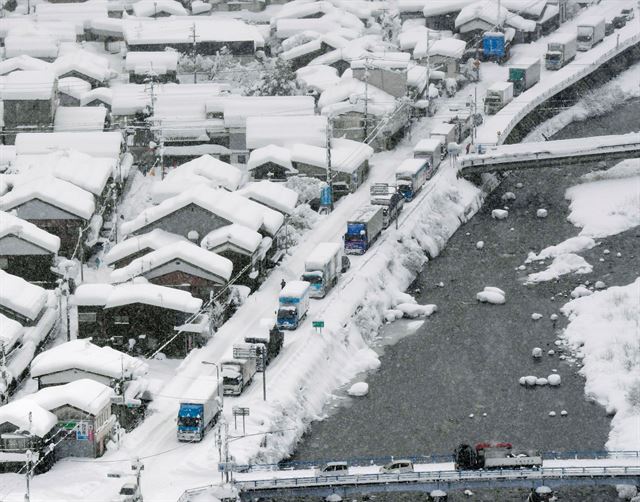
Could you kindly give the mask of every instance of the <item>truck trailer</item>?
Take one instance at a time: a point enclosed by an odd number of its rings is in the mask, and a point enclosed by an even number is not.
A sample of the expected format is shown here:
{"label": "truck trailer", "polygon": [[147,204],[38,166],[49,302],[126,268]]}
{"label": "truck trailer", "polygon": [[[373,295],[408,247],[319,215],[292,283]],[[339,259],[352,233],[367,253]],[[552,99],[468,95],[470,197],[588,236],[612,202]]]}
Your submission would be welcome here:
{"label": "truck trailer", "polygon": [[513,91],[514,87],[512,82],[496,82],[487,89],[484,104],[485,113],[489,115],[495,114],[510,102],[513,100]]}
{"label": "truck trailer", "polygon": [[295,330],[306,315],[309,307],[310,287],[309,282],[303,281],[289,281],[281,291],[279,297],[279,306],[277,314],[277,328],[282,329]]}
{"label": "truck trailer", "polygon": [[413,148],[413,155],[415,159],[426,159],[431,166],[433,170],[437,169],[443,157],[444,138],[435,136],[433,137],[420,140]]}
{"label": "truck trailer", "polygon": [[541,453],[535,450],[528,450],[514,451],[511,443],[479,443],[474,446],[466,444],[462,444],[457,447],[454,453],[455,463],[455,469],[460,470],[499,469],[538,468],[542,466],[543,459]]}
{"label": "truck trailer", "polygon": [[[399,193],[400,192],[408,202],[412,201],[415,196],[432,175],[433,170],[427,158],[410,158],[404,160],[396,169],[395,175]],[[440,141],[440,138],[434,139],[431,141]]]}
{"label": "truck trailer", "polygon": [[367,205],[354,212],[347,223],[347,230],[344,236],[345,253],[350,254],[364,254],[372,245],[381,233],[384,225],[383,207],[374,205]]}
{"label": "truck trailer", "polygon": [[[244,338],[245,343],[256,345],[262,345],[266,351],[266,356],[265,360],[267,367],[273,359],[280,353],[284,342],[284,333],[273,324],[271,328]],[[258,366],[261,366],[261,361],[259,359]],[[263,368],[257,368],[261,370]]]}
{"label": "truck trailer", "polygon": [[331,288],[337,284],[341,271],[342,264],[343,248],[339,243],[319,243],[305,261],[305,271],[301,277],[301,281],[307,281],[310,285],[310,291],[309,296],[313,298],[323,298]]}
{"label": "truck trailer", "polygon": [[545,56],[545,68],[549,70],[558,70],[566,65],[575,58],[577,50],[577,39],[575,35],[569,34],[560,34],[554,36],[548,43],[548,47]]}
{"label": "truck trailer", "polygon": [[405,196],[395,187],[386,183],[376,183],[370,187],[370,203],[373,205],[380,205],[383,209],[383,228],[387,228],[391,222],[397,219],[405,203]]}
{"label": "truck trailer", "polygon": [[582,51],[587,51],[602,41],[605,36],[605,19],[602,17],[594,17],[585,18],[577,27],[577,50]]}
{"label": "truck trailer", "polygon": [[523,58],[509,67],[509,76],[508,81],[513,83],[513,93],[515,97],[529,89],[534,85],[540,81],[541,65],[540,59],[534,58]]}
{"label": "truck trailer", "polygon": [[219,398],[218,380],[214,377],[204,376],[200,376],[194,380],[186,393],[185,397],[181,399],[177,419],[177,439],[180,441],[186,441],[193,442],[202,440],[207,430],[214,425],[221,410],[221,402]]}
{"label": "truck trailer", "polygon": [[224,395],[239,396],[243,391],[251,382],[257,371],[257,361],[254,356],[249,358],[230,358],[226,359],[221,362],[221,370],[223,382],[223,389]]}
{"label": "truck trailer", "polygon": [[445,123],[440,123],[433,128],[430,133],[430,138],[441,138],[443,145],[443,149],[442,158],[444,158],[448,152],[448,147],[450,143],[457,142],[458,134],[458,128],[457,124]]}

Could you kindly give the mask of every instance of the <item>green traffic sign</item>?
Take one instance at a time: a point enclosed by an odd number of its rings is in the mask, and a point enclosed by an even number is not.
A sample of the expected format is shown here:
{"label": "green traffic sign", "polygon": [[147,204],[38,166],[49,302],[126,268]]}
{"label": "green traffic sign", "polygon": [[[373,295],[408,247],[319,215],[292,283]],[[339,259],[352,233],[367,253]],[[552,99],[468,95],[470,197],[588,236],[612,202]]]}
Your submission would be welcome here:
{"label": "green traffic sign", "polygon": [[323,328],[324,326],[324,321],[320,321],[322,320],[318,321],[314,321],[312,322],[312,326],[315,328]]}

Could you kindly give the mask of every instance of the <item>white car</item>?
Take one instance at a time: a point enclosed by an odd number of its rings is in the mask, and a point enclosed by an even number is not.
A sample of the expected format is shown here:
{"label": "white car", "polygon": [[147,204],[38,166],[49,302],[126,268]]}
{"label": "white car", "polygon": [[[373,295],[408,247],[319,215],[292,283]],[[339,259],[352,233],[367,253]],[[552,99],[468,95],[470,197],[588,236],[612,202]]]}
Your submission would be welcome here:
{"label": "white car", "polygon": [[381,467],[380,470],[381,473],[392,473],[396,474],[413,472],[414,468],[413,463],[409,460],[395,460]]}
{"label": "white car", "polygon": [[347,462],[343,462],[330,462],[323,465],[316,469],[315,473],[316,477],[327,476],[335,476],[348,475],[348,466]]}
{"label": "white car", "polygon": [[627,21],[632,21],[630,20],[634,19],[635,14],[634,13],[634,9],[623,9],[620,14],[621,16],[625,17]]}

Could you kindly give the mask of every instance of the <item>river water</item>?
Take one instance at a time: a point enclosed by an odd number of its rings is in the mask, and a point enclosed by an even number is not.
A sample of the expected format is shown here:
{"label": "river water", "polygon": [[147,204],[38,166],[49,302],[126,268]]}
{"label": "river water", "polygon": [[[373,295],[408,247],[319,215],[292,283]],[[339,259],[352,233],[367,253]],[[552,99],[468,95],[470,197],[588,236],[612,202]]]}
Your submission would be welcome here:
{"label": "river water", "polygon": [[[584,280],[604,280],[607,285],[628,284],[640,269],[640,228],[600,240],[603,244],[581,254],[595,268],[589,276],[566,275],[559,280],[530,286],[522,284],[526,274],[543,269],[545,265],[528,266],[526,271],[517,270],[528,254],[576,235],[580,231],[567,221],[568,205],[563,195],[585,168],[530,170],[511,173],[493,193],[476,216],[458,230],[439,257],[427,264],[409,291],[421,303],[436,303],[440,309],[412,334],[385,348],[380,369],[365,377],[371,388],[367,397],[355,399],[338,396],[339,405],[325,420],[314,423],[297,448],[294,460],[341,459],[389,455],[402,456],[451,452],[458,443],[491,440],[509,441],[518,446],[548,450],[602,450],[607,439],[610,421],[602,407],[585,399],[583,378],[577,374],[578,366],[548,355],[537,363],[531,358],[531,348],[555,349],[556,331],[566,325],[562,315],[555,326],[548,317],[567,302],[570,291]],[[640,100],[635,100],[600,117],[570,124],[553,139],[632,132],[640,129]],[[562,500],[591,501],[614,500],[616,491],[611,488],[560,490]],[[521,375],[549,376],[555,369],[562,377],[561,387],[528,389],[517,384]],[[506,292],[507,304],[497,306],[477,303],[474,295],[486,286],[498,286]],[[492,492],[478,494],[473,500],[524,500],[523,492],[514,491]],[[380,338],[397,338],[409,330],[406,321],[385,326]],[[491,210],[509,206],[509,217],[502,222],[491,219]],[[378,495],[377,500],[425,500],[417,494],[387,498]],[[500,197],[509,190],[517,195],[514,201],[503,202]],[[550,210],[547,219],[535,218],[538,207]],[[531,313],[541,313],[544,318],[533,322]],[[476,250],[476,241],[485,241],[484,249]],[[569,413],[566,417],[559,416],[562,409]],[[456,501],[462,494],[451,494]],[[605,247],[612,253],[603,255]]]}

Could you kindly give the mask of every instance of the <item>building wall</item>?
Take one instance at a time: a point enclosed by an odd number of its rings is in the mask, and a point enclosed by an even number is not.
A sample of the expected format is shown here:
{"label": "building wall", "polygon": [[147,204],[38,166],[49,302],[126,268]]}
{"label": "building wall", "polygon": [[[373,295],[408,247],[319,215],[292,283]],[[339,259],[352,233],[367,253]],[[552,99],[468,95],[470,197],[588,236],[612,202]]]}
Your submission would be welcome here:
{"label": "building wall", "polygon": [[[407,71],[396,71],[378,68],[372,68],[368,70],[368,80],[369,84],[388,93],[395,97],[404,97],[407,93]],[[366,80],[365,73],[365,68],[356,68],[352,70],[353,72],[353,77],[364,82]]]}
{"label": "building wall", "polygon": [[[255,42],[251,40],[249,41],[233,41],[235,42],[221,41],[217,42],[211,41],[201,41],[196,44],[196,50],[198,54],[205,55],[214,55],[225,47],[235,56],[253,56],[255,52]],[[147,44],[139,44],[127,42],[127,49],[130,51],[164,51],[168,46],[182,53],[191,53],[193,46],[192,42],[178,43],[172,43],[160,40],[156,42]]]}
{"label": "building wall", "polygon": [[63,438],[56,448],[56,455],[57,459],[68,457],[86,457],[93,458],[101,456],[105,449],[105,443],[110,436],[113,425],[113,419],[111,419],[111,403],[109,402],[101,411],[93,415],[69,405],[64,405],[51,411],[59,420],[58,427],[66,431],[70,431],[75,427],[76,431],[60,434]]}
{"label": "building wall", "polygon": [[50,233],[59,237],[61,243],[59,253],[60,256],[70,257],[76,248],[79,237],[79,232],[84,226],[84,220],[76,219],[48,219],[44,220],[32,219],[27,220]]}
{"label": "building wall", "polygon": [[211,292],[217,292],[225,283],[211,274],[207,274],[208,278],[202,277],[190,272],[192,270],[197,270],[196,268],[184,263],[179,265],[168,264],[152,271],[148,274],[143,274],[151,283],[183,290],[189,292],[194,296],[208,301]]}
{"label": "building wall", "polygon": [[[286,181],[288,172],[286,168],[272,162],[266,162],[249,172],[254,180]],[[269,173],[272,173],[273,175],[269,177]]]}
{"label": "building wall", "polygon": [[80,100],[68,94],[61,92],[59,92],[58,96],[59,106],[80,106]]}
{"label": "building wall", "polygon": [[94,340],[104,339],[106,336],[106,328],[104,316],[104,311],[102,306],[77,306],[78,316],[78,338],[94,338]]}
{"label": "building wall", "polygon": [[174,212],[161,219],[151,223],[134,232],[137,235],[143,234],[157,228],[187,237],[190,231],[195,230],[202,237],[208,233],[221,227],[232,223],[194,204],[189,205]]}
{"label": "building wall", "polygon": [[57,276],[51,270],[54,264],[54,254],[42,255],[7,255],[0,252],[0,268],[9,273],[20,277],[30,282],[44,286],[54,286]]}
{"label": "building wall", "polygon": [[6,129],[14,129],[20,126],[52,126],[54,117],[55,103],[53,99],[47,100],[4,100],[4,124]]}
{"label": "building wall", "polygon": [[66,370],[44,375],[37,377],[38,383],[38,389],[56,385],[61,385],[85,378],[90,379],[108,386],[111,386],[112,380],[109,376],[101,375],[75,368],[71,368]]}

